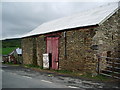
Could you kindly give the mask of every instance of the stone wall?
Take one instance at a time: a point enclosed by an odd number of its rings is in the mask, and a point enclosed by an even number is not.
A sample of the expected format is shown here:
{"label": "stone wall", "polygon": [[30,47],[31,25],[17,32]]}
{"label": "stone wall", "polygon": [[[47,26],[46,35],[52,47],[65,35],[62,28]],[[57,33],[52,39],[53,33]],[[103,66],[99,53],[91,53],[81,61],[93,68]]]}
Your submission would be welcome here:
{"label": "stone wall", "polygon": [[42,36],[38,36],[36,39],[36,42],[37,54],[36,53],[37,57],[37,64],[40,66],[44,65],[43,64],[43,60],[42,62],[43,58],[43,54],[46,53],[46,43],[45,36],[44,35],[40,35]]}
{"label": "stone wall", "polygon": [[22,50],[23,53],[23,64],[32,64],[37,65],[37,61],[36,52],[36,38],[30,37],[32,38],[26,38],[22,39],[22,46],[21,44],[22,47],[23,52]]}
{"label": "stone wall", "polygon": [[[63,36],[63,32],[62,34],[62,38],[60,39],[60,43],[59,64],[60,69],[68,70],[77,71],[89,72],[91,70],[95,69],[95,67],[94,63],[95,65],[94,56],[93,52],[95,52],[90,48],[92,44],[92,39],[95,34],[95,31],[91,28],[88,29],[81,29],[71,30],[66,32],[66,52],[65,49],[65,38]],[[65,51],[66,53],[66,59],[65,56]]]}

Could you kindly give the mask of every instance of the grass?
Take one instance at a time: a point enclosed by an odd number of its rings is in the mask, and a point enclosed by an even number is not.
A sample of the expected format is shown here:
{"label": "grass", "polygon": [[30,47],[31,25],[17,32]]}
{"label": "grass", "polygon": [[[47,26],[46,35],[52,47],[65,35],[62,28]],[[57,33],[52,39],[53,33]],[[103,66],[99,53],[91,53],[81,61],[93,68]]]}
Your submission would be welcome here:
{"label": "grass", "polygon": [[66,70],[65,70],[54,70],[55,72],[62,73],[70,74],[74,72]]}
{"label": "grass", "polygon": [[6,64],[15,66],[19,66],[21,64],[15,64],[11,62],[4,63],[4,62],[1,64]]}
{"label": "grass", "polygon": [[23,66],[31,68],[35,68],[44,69],[41,67],[36,65],[30,64],[26,64]]}
{"label": "grass", "polygon": [[[2,52],[2,55],[7,55],[17,48],[18,47],[5,47],[7,48],[3,48],[1,49],[0,47],[0,49]],[[0,52],[0,53],[1,53],[1,52]]]}
{"label": "grass", "polygon": [[104,81],[108,81],[112,79],[110,78],[99,74],[95,76],[93,76],[89,73],[86,73],[86,74],[79,76],[81,77],[90,79],[95,80]]}
{"label": "grass", "polygon": [[0,54],[2,54],[2,48],[0,48]]}

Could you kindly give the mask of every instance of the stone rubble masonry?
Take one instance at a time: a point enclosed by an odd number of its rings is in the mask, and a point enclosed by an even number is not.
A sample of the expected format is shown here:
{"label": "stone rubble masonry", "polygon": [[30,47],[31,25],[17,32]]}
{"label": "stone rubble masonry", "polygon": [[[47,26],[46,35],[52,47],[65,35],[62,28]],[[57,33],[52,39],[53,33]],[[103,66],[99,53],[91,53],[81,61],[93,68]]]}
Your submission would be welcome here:
{"label": "stone rubble masonry", "polygon": [[37,62],[39,66],[42,66],[43,64],[43,60],[42,62],[43,58],[43,54],[47,53],[46,52],[46,43],[45,36],[43,35],[41,35],[36,38],[36,42],[37,54],[36,53],[37,57]]}
{"label": "stone rubble masonry", "polygon": [[23,40],[22,38],[22,43],[21,47],[22,45],[23,55],[23,64],[32,64],[33,56],[33,44],[32,40],[33,42],[33,38],[25,38]]}
{"label": "stone rubble masonry", "polygon": [[[59,70],[66,70],[75,71],[86,72],[95,73],[97,70],[98,59],[97,59],[96,55],[107,56],[107,52],[111,52],[111,57],[120,57],[120,16],[120,11],[119,9],[116,13],[99,26],[82,28],[78,28],[74,29],[66,30],[66,40],[64,36],[64,31],[60,31],[61,35],[59,41]],[[23,38],[22,42],[23,54],[23,64],[32,64],[34,63],[40,66],[42,66],[43,54],[46,53],[46,35],[50,35],[48,34],[44,35],[41,35],[34,37]],[[100,69],[105,69],[107,65],[106,60],[107,59],[101,59],[100,64]],[[93,46],[98,46],[96,47],[99,49],[95,50],[91,48]],[[56,32],[52,33],[55,34],[55,33]],[[66,48],[65,46],[66,43]]]}
{"label": "stone rubble masonry", "polygon": [[[102,56],[107,56],[107,52],[111,52],[110,58],[111,57],[116,58],[120,58],[120,10],[118,10],[112,17],[108,19],[103,23],[99,27],[95,28],[96,34],[93,39],[93,43],[99,45],[99,50],[96,52]],[[100,69],[103,70],[101,69],[105,69],[108,64],[107,65],[106,59],[102,58],[104,59],[101,59]]]}

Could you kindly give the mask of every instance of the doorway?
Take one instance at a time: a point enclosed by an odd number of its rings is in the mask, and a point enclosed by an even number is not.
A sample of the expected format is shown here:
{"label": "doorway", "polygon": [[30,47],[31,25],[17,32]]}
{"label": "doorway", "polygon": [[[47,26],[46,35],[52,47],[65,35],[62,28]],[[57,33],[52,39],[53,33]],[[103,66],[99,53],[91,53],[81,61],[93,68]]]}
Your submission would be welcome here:
{"label": "doorway", "polygon": [[58,62],[59,64],[58,60],[59,62],[58,57],[58,41],[59,37],[47,37],[47,54],[48,52],[51,58],[50,59],[50,68],[57,70],[58,68]]}

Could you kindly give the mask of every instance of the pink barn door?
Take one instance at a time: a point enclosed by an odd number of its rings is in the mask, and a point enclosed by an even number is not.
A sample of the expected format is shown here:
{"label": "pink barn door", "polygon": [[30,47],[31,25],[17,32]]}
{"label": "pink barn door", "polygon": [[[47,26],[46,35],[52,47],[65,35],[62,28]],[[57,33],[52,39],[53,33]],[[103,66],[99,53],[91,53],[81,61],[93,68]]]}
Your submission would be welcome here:
{"label": "pink barn door", "polygon": [[58,41],[59,37],[47,37],[47,53],[50,53],[51,55],[51,60],[52,58],[51,65],[50,64],[51,68],[57,70],[58,68]]}

